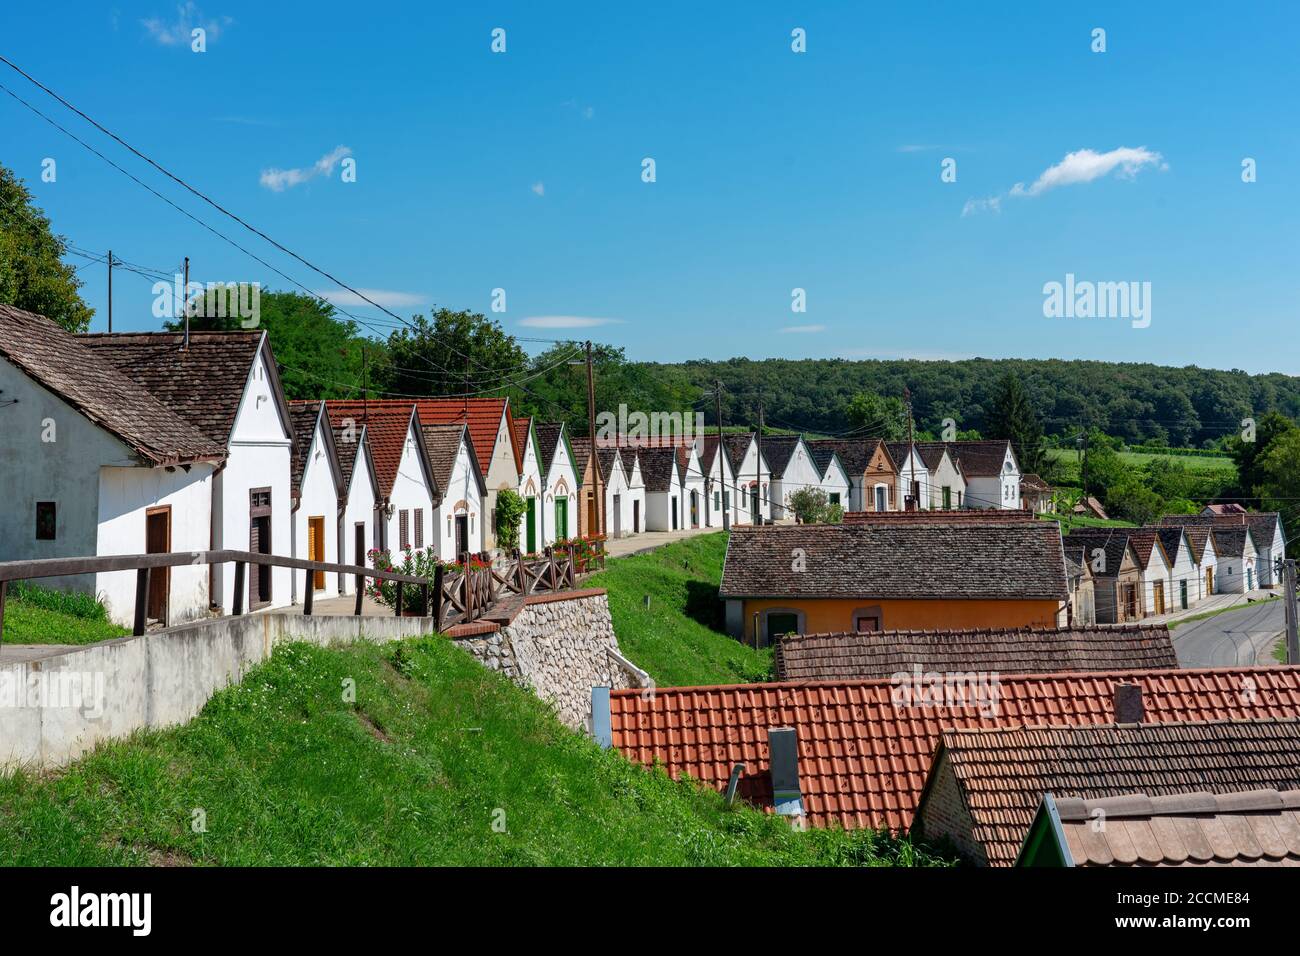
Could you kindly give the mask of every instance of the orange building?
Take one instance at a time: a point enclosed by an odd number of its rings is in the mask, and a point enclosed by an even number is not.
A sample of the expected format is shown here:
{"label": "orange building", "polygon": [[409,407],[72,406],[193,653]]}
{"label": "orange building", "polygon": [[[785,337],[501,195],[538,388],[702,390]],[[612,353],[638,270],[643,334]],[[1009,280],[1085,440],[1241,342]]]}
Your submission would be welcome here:
{"label": "orange building", "polygon": [[727,630],[735,637],[763,647],[781,634],[880,630],[1055,627],[1069,597],[1059,525],[1052,521],[975,523],[968,519],[952,523],[763,526],[732,529],[719,593],[726,603]]}

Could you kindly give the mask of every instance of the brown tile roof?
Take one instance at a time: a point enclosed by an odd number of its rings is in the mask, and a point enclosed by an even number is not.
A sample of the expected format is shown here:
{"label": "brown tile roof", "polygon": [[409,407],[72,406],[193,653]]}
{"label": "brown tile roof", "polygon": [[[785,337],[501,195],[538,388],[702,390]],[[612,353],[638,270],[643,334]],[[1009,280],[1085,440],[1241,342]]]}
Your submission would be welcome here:
{"label": "brown tile roof", "polygon": [[1226,555],[1234,557],[1240,557],[1244,555],[1246,540],[1249,535],[1253,543],[1253,535],[1248,527],[1214,527],[1211,532],[1215,542],[1216,553],[1220,555]]}
{"label": "brown tile roof", "polygon": [[[351,430],[342,425],[334,425],[331,421],[331,430],[339,460],[341,488],[346,492],[350,491],[353,472],[356,465],[358,450],[368,446],[368,437],[364,426],[359,423]],[[381,493],[374,486],[375,479],[371,468],[372,490],[377,496]]]}
{"label": "brown tile roof", "polygon": [[710,687],[656,688],[653,696],[636,689],[611,692],[612,743],[628,757],[649,766],[658,761],[675,778],[687,773],[714,789],[724,789],[734,763],[745,763],[740,794],[758,805],[771,806],[767,729],[792,726],[797,730],[801,789],[810,824],[899,829],[909,828],[943,730],[1054,724],[1082,725],[1112,723],[1115,683],[1136,683],[1142,688],[1146,720],[1153,722],[1296,716],[1300,711],[1300,667],[1262,666],[1224,669],[1094,672],[1082,674],[1008,675],[998,678],[993,709],[954,697],[948,702],[908,704],[892,680],[754,684]]}
{"label": "brown tile roof", "polygon": [[1051,491],[1051,485],[1045,481],[1042,477],[1034,473],[1028,473],[1021,476],[1020,483],[1022,489],[1043,493]]}
{"label": "brown tile roof", "polygon": [[[254,361],[263,342],[264,333],[259,331],[230,331],[226,332],[191,332],[189,349],[182,351],[183,333],[162,332],[142,333],[97,333],[78,336],[80,340],[167,406],[213,439],[224,443],[228,442]],[[277,379],[270,390],[287,418],[287,408]],[[279,375],[272,360],[267,363],[271,376]]]}
{"label": "brown tile roof", "polygon": [[1073,549],[1080,549],[1084,551],[1086,560],[1091,564],[1095,551],[1100,549],[1104,553],[1105,561],[1102,570],[1094,569],[1095,575],[1103,577],[1115,577],[1120,573],[1126,552],[1130,549],[1130,529],[1124,528],[1073,529],[1063,540],[1063,546]]}
{"label": "brown tile roof", "polygon": [[1158,527],[1153,529],[1159,538],[1171,565],[1177,562],[1182,551],[1185,533],[1181,527]]}
{"label": "brown tile roof", "polygon": [[537,440],[538,452],[543,476],[549,474],[556,452],[563,437],[564,427],[562,423],[539,423],[534,426]]}
{"label": "brown tile roof", "polygon": [[[878,439],[853,440],[831,439],[814,439],[806,442],[813,451],[832,451],[839,457],[842,465],[850,476],[861,475],[865,472],[877,449],[885,443]],[[891,463],[897,468],[891,456]],[[885,452],[889,454],[887,446]]]}
{"label": "brown tile roof", "polygon": [[[389,405],[408,408],[413,404],[418,408],[421,425],[468,423],[471,439],[478,456],[480,469],[486,475],[493,457],[500,423],[509,406],[508,398],[474,397],[467,400],[463,398],[370,399],[368,405],[372,409]],[[513,429],[508,427],[512,440],[512,451],[517,467],[521,467],[522,452],[513,446]]]}
{"label": "brown tile roof", "polygon": [[798,436],[765,436],[762,443],[763,453],[771,472],[773,478],[781,478],[801,440]]}
{"label": "brown tile roof", "polygon": [[912,526],[930,524],[944,525],[961,524],[1034,524],[1041,520],[1031,511],[1025,510],[964,508],[966,509],[934,510],[920,509],[911,511],[847,512],[842,516],[845,524],[862,524]]}
{"label": "brown tile roof", "polygon": [[307,455],[321,410],[321,403],[317,401],[296,401],[289,404],[290,423],[293,436],[293,443],[291,451],[291,496],[296,499],[300,496],[302,479],[305,471]]}
{"label": "brown tile roof", "polygon": [[[722,440],[723,446],[726,450],[728,461],[733,473],[737,472],[742,466],[748,451],[756,437],[751,433],[724,433]],[[707,436],[706,441],[711,438],[716,442],[718,436]]]}
{"label": "brown tile roof", "polygon": [[1167,626],[1125,624],[1039,629],[1028,628],[873,632],[790,635],[779,640],[775,652],[776,677],[781,681],[887,678],[918,666],[926,673],[983,671],[1003,674],[1100,671],[1130,668],[1153,669],[1178,667]]}
{"label": "brown tile roof", "polygon": [[[831,462],[833,458],[839,459],[837,454],[832,448],[822,448],[814,447],[811,442],[806,442],[809,448],[809,452],[820,473],[824,478],[830,468]],[[841,468],[845,467],[841,459],[840,464]],[[848,471],[845,469],[847,475]]]}
{"label": "brown tile roof", "polygon": [[676,464],[677,460],[677,449],[670,447],[663,448],[641,448],[636,450],[641,464],[641,472],[646,492],[651,493],[665,493],[670,491],[677,478]]}
{"label": "brown tile roof", "polygon": [[[522,463],[525,455],[532,424],[532,418],[530,417],[512,418],[511,426],[512,436],[519,460],[519,467],[522,472]],[[539,471],[541,468],[540,452],[538,453]]]}
{"label": "brown tile roof", "polygon": [[[412,403],[401,404],[389,401],[382,402],[351,400],[325,400],[332,428],[341,428],[349,419],[358,433],[363,425],[382,498],[391,496],[400,465],[413,413]],[[433,498],[437,499],[440,489],[433,489]]]}
{"label": "brown tile roof", "polygon": [[1291,712],[1282,719],[1240,719],[1091,726],[1056,726],[1031,728],[945,730],[935,759],[950,768],[973,823],[973,836],[984,848],[990,865],[1013,864],[1043,795],[1096,799],[1140,792],[1151,795],[1184,794],[1200,791],[1223,793],[1256,788],[1300,789],[1300,723]]}
{"label": "brown tile roof", "polygon": [[203,432],[85,344],[85,339],[70,334],[46,317],[0,304],[0,353],[19,370],[79,411],[84,417],[118,438],[151,465],[223,460],[226,456],[224,437],[217,439]]}
{"label": "brown tile roof", "polygon": [[1129,539],[1141,567],[1145,569],[1149,567],[1154,556],[1158,553],[1163,553],[1160,537],[1156,530],[1152,528],[1136,528],[1129,531]]}
{"label": "brown tile roof", "polygon": [[[1202,792],[1150,796],[1141,792],[1096,799],[1065,797],[1055,801],[1065,842],[1074,866],[1300,866],[1300,790],[1261,789],[1217,794]],[[1105,819],[1105,827],[1098,827],[1097,819]]]}
{"label": "brown tile roof", "polygon": [[[854,524],[733,527],[726,552],[720,594],[733,597],[876,598],[887,599],[1066,599],[1067,591],[1059,526],[1054,522],[1038,521],[1032,523],[885,525]],[[797,548],[803,557],[801,570],[792,561]]]}
{"label": "brown tile roof", "polygon": [[[466,425],[462,424],[422,425],[425,448],[430,468],[439,489],[445,490],[450,488],[456,458],[462,442],[468,445],[470,456],[474,457],[473,444]],[[477,469],[476,459],[473,466]]]}
{"label": "brown tile roof", "polygon": [[915,442],[917,451],[928,470],[933,471],[939,467],[947,447],[944,442]]}
{"label": "brown tile roof", "polygon": [[983,440],[979,441],[955,441],[946,443],[949,453],[965,476],[995,476],[1001,473],[1009,443],[1004,440]]}

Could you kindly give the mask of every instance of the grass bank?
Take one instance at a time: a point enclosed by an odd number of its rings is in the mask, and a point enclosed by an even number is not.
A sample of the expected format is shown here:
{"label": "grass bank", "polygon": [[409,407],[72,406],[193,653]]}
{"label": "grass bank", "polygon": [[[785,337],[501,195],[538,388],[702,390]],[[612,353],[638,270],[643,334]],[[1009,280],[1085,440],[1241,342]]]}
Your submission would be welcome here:
{"label": "grass bank", "polygon": [[224,865],[905,865],[938,859],[915,846],[869,832],[793,831],[784,822],[749,807],[726,808],[719,794],[634,765],[562,726],[543,703],[436,636],[380,646],[366,643],[330,649],[301,644],[282,646],[239,685],[220,691],[195,720],[182,728],[138,733],[128,740],[107,744],[62,772],[0,778],[0,858],[17,865],[219,864]]}
{"label": "grass bank", "polygon": [[608,560],[605,571],[593,576],[586,584],[607,589],[614,627],[624,654],[649,673],[661,687],[756,682],[772,679],[771,649],[757,651],[724,633],[723,613],[718,594],[728,535],[720,532],[694,536],[643,554]]}
{"label": "grass bank", "polygon": [[6,643],[47,644],[87,644],[128,635],[130,631],[111,622],[103,606],[92,596],[81,593],[70,593],[43,588],[23,582],[14,582],[9,589],[6,601],[2,640]]}

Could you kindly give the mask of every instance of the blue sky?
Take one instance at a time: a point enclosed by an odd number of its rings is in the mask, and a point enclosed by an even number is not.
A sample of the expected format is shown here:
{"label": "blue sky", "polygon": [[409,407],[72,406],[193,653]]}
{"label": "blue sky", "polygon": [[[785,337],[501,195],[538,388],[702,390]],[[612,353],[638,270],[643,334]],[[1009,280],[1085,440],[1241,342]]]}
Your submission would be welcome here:
{"label": "blue sky", "polygon": [[[201,3],[6,5],[0,15],[0,51],[101,122],[295,251],[408,315],[435,304],[489,312],[493,288],[506,289],[505,327],[521,336],[594,338],[624,346],[631,358],[1010,356],[1142,360],[1300,374],[1295,334],[1300,277],[1300,139],[1294,95],[1300,84],[1300,13],[1284,4],[1017,5],[996,16],[984,4],[815,4],[497,4],[272,4],[205,0]],[[287,283],[165,205],[0,93],[0,161],[25,178],[59,230],[77,244],[169,271],[188,254],[195,279]],[[338,288],[199,203],[2,66],[0,81],[177,202],[315,291]],[[1151,282],[1151,321],[1044,318],[1043,286],[1070,273],[1082,280]],[[115,280],[115,328],[156,328],[149,280],[124,272]],[[104,267],[88,265],[84,293],[104,328]],[[272,170],[312,170],[319,161],[326,170],[280,189]],[[356,183],[340,181],[342,149],[356,162]],[[190,52],[193,26],[207,27],[207,52]],[[40,182],[43,158],[57,159],[57,183]],[[791,289],[806,289],[807,312],[791,312]],[[807,53],[791,51],[793,28],[806,29]],[[1257,161],[1257,182],[1241,182],[1243,158]],[[492,29],[506,30],[506,53],[491,52]],[[942,160],[956,160],[956,182],[941,182]],[[1091,52],[1095,27],[1106,30],[1106,52]],[[656,182],[642,182],[643,158],[655,159]],[[357,315],[392,324],[374,309],[346,306]]]}

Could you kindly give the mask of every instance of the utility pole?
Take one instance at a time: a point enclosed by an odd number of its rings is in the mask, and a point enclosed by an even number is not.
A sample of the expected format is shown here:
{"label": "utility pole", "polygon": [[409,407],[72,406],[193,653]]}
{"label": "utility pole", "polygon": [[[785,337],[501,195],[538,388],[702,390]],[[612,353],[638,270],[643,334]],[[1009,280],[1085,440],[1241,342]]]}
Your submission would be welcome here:
{"label": "utility pole", "polygon": [[762,448],[762,435],[764,424],[764,414],[762,394],[760,390],[759,399],[759,418],[757,436],[756,474],[756,485],[755,494],[753,499],[755,507],[754,524],[759,525],[763,523],[761,512],[763,494],[761,480]]}
{"label": "utility pole", "polygon": [[1283,595],[1285,606],[1287,662],[1291,664],[1300,664],[1300,638],[1297,633],[1296,583],[1296,559],[1285,559],[1283,569]]}
{"label": "utility pole", "polygon": [[715,380],[715,411],[718,434],[718,447],[716,452],[721,489],[724,531],[730,531],[730,496],[724,479],[725,475],[725,470],[723,466],[723,458],[725,451],[723,444],[723,431],[721,405],[721,396],[722,384],[720,380]]}
{"label": "utility pole", "polygon": [[361,345],[363,368],[363,426],[368,423],[368,360],[364,340]]}
{"label": "utility pole", "polygon": [[907,497],[911,497],[914,508],[920,511],[919,495],[911,494],[916,488],[914,460],[915,456],[912,407],[910,388],[904,386],[904,397],[907,414],[907,418],[909,453],[909,484]]}
{"label": "utility pole", "polygon": [[112,334],[113,294],[113,267],[114,263],[112,250],[110,249],[107,256],[108,275],[107,279],[108,283],[108,309],[107,313],[108,319],[108,332]]}
{"label": "utility pole", "polygon": [[184,316],[184,333],[182,350],[187,351],[189,347],[190,333],[190,315],[188,286],[189,268],[189,256],[184,257],[183,270],[182,309]]}
{"label": "utility pole", "polygon": [[594,377],[591,340],[585,342],[586,360],[589,431],[591,450],[591,460],[594,486],[593,505],[595,511],[597,534],[605,535],[602,511],[603,498],[600,481],[600,465],[597,453],[595,420],[596,416],[595,408]]}

